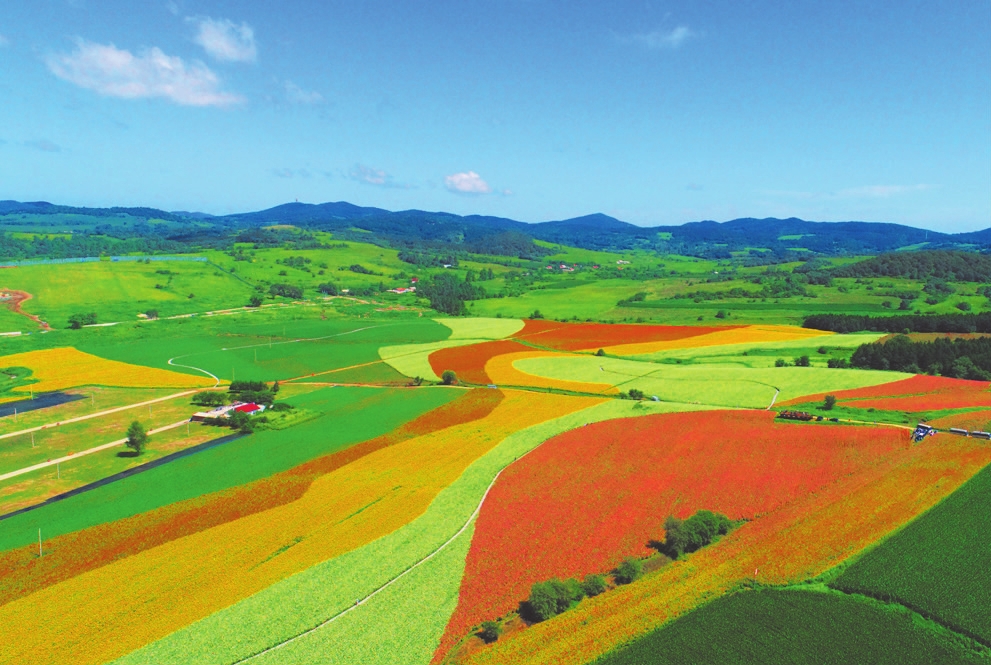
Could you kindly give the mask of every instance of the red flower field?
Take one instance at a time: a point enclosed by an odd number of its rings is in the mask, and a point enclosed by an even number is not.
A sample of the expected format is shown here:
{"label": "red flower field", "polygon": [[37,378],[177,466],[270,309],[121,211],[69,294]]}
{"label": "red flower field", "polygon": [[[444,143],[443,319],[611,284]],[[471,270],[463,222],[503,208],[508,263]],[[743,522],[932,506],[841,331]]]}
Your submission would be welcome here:
{"label": "red flower field", "polygon": [[598,348],[617,345],[681,339],[692,337],[741,326],[706,327],[700,326],[673,326],[618,324],[579,323],[570,324],[544,321],[535,321],[527,320],[523,329],[513,336],[517,339],[522,339],[541,346],[567,351],[582,350],[594,350]]}
{"label": "red flower field", "polygon": [[[991,383],[924,375],[917,375],[900,381],[859,389],[835,392],[839,405],[856,408],[870,408],[913,412],[957,408],[991,406]],[[825,393],[790,400],[782,405],[819,401],[823,400]]]}
{"label": "red flower field", "polygon": [[892,428],[810,425],[774,422],[774,414],[762,411],[716,411],[656,415],[597,423],[556,436],[503,472],[481,510],[468,556],[457,609],[451,619],[437,655],[442,655],[475,624],[515,609],[536,581],[608,571],[627,556],[646,556],[650,539],[663,539],[663,520],[670,514],[685,518],[700,508],[721,512],[735,519],[754,518],[810,493],[909,446],[908,433]]}
{"label": "red flower field", "polygon": [[429,361],[435,374],[439,376],[446,370],[453,370],[460,380],[478,384],[488,384],[492,381],[485,372],[485,365],[491,358],[506,354],[532,350],[532,348],[511,340],[499,340],[458,347],[447,348],[436,351],[430,354]]}

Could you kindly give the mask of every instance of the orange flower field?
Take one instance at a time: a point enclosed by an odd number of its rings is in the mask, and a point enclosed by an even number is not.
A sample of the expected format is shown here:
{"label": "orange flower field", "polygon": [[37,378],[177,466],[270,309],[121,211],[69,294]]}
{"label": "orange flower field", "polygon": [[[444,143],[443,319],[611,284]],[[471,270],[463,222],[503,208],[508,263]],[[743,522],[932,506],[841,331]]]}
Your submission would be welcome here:
{"label": "orange flower field", "polygon": [[[841,405],[849,407],[907,411],[911,412],[942,409],[991,406],[991,383],[924,375],[917,375],[907,379],[870,387],[833,393]],[[820,401],[825,397],[825,393],[803,397],[783,403],[783,405]]]}

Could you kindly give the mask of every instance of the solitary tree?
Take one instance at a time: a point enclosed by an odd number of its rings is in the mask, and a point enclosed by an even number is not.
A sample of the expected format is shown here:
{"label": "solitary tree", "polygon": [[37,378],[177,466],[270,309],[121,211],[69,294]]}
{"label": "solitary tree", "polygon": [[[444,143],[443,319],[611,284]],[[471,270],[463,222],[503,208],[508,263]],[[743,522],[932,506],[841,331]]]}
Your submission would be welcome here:
{"label": "solitary tree", "polygon": [[457,381],[457,377],[454,371],[450,370],[446,370],[441,374],[442,383],[445,385],[454,385]]}
{"label": "solitary tree", "polygon": [[126,446],[134,451],[135,455],[140,455],[147,443],[148,439],[148,435],[142,425],[137,421],[133,421],[127,431],[127,437]]}
{"label": "solitary tree", "polygon": [[836,403],[837,399],[835,395],[825,395],[823,406],[823,410],[832,410]]}

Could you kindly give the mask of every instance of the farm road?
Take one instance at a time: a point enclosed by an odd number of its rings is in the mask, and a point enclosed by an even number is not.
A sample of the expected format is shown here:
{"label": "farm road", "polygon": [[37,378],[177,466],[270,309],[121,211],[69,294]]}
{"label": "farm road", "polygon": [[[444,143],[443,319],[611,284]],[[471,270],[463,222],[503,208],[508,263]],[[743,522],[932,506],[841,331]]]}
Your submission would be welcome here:
{"label": "farm road", "polygon": [[[65,462],[73,460],[86,455],[114,447],[122,445],[128,440],[123,438],[63,457],[37,464],[4,474],[0,475],[0,481]],[[148,435],[152,435],[177,428],[189,422],[190,420],[186,419],[181,421],[155,429],[147,431]]]}
{"label": "farm road", "polygon": [[[0,440],[39,431],[64,424],[68,424],[83,421],[108,415],[135,408],[145,406],[194,394],[199,390],[190,390],[133,404],[113,408],[95,413],[50,423],[35,427],[0,435]],[[7,476],[0,476],[1,480]]]}

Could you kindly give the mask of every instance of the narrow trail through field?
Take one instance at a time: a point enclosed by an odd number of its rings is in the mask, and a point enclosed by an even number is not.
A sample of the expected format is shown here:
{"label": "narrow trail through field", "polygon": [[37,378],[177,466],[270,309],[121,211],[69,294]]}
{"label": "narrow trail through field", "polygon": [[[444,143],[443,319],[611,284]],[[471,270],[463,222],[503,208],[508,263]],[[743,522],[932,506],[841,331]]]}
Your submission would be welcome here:
{"label": "narrow trail through field", "polygon": [[515,459],[497,472],[492,479],[474,510],[462,526],[447,540],[437,548],[362,598],[356,600],[354,604],[328,618],[322,622],[285,640],[260,651],[238,660],[232,662],[228,665],[239,665],[286,646],[307,636],[334,622],[351,612],[356,610],[371,599],[391,586],[410,573],[435,557],[449,546],[468,529],[471,524],[478,516],[489,494],[502,473],[511,466],[537,449],[543,444],[546,440]]}
{"label": "narrow trail through field", "polygon": [[[128,438],[123,438],[91,448],[65,456],[3,474],[0,474],[0,481],[2,481],[37,470],[77,459],[80,457],[125,444]],[[189,418],[175,423],[151,430],[147,432],[149,436],[173,429],[181,426],[189,422]]]}
{"label": "narrow trail through field", "polygon": [[41,319],[39,316],[30,314],[24,311],[22,307],[23,303],[33,298],[32,294],[24,291],[5,289],[0,289],[1,293],[8,294],[11,296],[2,302],[13,312],[22,315],[36,323],[42,330],[47,332],[52,330],[49,324]]}
{"label": "narrow trail through field", "polygon": [[766,410],[770,410],[774,405],[775,402],[777,398],[780,393],[779,389],[775,388],[775,393],[769,405],[766,409]]}
{"label": "narrow trail through field", "polygon": [[198,390],[190,390],[133,404],[117,407],[99,412],[76,417],[44,424],[42,425],[0,435],[0,440],[40,431],[66,424],[74,423],[113,414],[135,408],[152,405],[157,403],[195,394]]}

